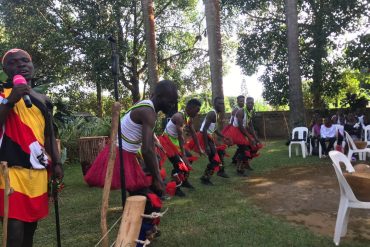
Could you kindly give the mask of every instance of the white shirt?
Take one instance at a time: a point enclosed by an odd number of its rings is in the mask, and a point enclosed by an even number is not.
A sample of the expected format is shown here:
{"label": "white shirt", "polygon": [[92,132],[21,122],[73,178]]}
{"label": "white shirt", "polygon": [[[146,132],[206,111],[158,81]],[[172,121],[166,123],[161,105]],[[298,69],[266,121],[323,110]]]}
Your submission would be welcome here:
{"label": "white shirt", "polygon": [[328,128],[323,124],[321,126],[320,132],[321,138],[331,138],[336,137],[336,130],[337,130],[336,126],[332,125],[332,126]]}
{"label": "white shirt", "polygon": [[[124,115],[121,120],[121,128],[122,148],[127,151],[130,152],[136,153],[141,149],[142,141],[142,125],[136,123],[132,121],[131,116],[131,110],[129,110],[129,112]],[[149,105],[153,110],[154,112],[154,106],[152,101],[150,100],[144,100],[140,102],[135,105]]]}

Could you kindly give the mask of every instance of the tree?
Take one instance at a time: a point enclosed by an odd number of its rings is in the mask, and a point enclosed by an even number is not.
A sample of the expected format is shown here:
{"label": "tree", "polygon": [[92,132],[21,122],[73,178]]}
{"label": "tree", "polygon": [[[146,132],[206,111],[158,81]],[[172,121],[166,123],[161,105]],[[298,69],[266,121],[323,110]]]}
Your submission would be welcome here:
{"label": "tree", "polygon": [[[223,92],[222,55],[221,33],[220,14],[220,5],[219,0],[204,0],[206,21],[207,25],[208,47],[209,58],[210,64],[211,77],[212,93],[212,99],[219,97],[224,98]],[[225,110],[224,108],[220,115],[220,119],[219,124],[222,129],[222,121],[224,114]]]}
{"label": "tree", "polygon": [[151,94],[153,91],[155,86],[158,82],[157,59],[155,36],[154,13],[153,8],[153,0],[141,0],[142,6],[143,18],[145,35],[146,47],[146,53],[148,68],[148,78]]}
{"label": "tree", "polygon": [[212,94],[212,98],[219,97],[223,97],[222,60],[222,51],[220,23],[220,5],[218,0],[204,0],[206,21],[207,25],[207,30],[209,54],[210,68],[211,72]]}
{"label": "tree", "polygon": [[[338,67],[338,59],[343,55],[336,56],[333,51],[337,50],[339,44],[335,41],[346,32],[352,32],[360,30],[363,16],[369,15],[370,7],[367,0],[348,1],[342,0],[305,0],[299,2],[298,9],[299,46],[301,53],[301,65],[302,76],[310,82],[310,91],[313,96],[313,104],[316,109],[323,106],[325,97],[333,97],[338,94],[340,87],[337,81],[340,71]],[[252,0],[248,1],[236,0],[223,0],[224,6],[234,12],[237,7],[246,17],[246,31],[240,34],[240,46],[238,50],[238,62],[248,76],[255,73],[261,64],[266,67],[264,74],[261,78],[265,87],[263,95],[266,100],[273,105],[285,105],[288,101],[288,79],[286,57],[287,57],[286,40],[287,27],[284,18],[284,1],[278,0]]]}
{"label": "tree", "polygon": [[[113,91],[113,81],[109,70],[111,53],[107,37],[112,34],[117,38],[117,46],[120,58],[120,80],[121,84],[120,91],[129,91],[134,102],[138,101],[141,97],[139,88],[140,82],[146,86],[148,82],[145,41],[143,29],[143,20],[140,2],[131,0],[114,1],[74,0],[58,1],[58,5],[48,0],[37,0],[25,3],[24,1],[2,1],[0,8],[0,24],[8,38],[4,41],[0,39],[1,44],[0,48],[1,52],[17,44],[25,44],[22,47],[30,51],[38,68],[46,68],[47,73],[42,73],[39,69],[37,75],[46,75],[38,83],[54,81],[61,85],[77,81],[96,90],[97,100],[100,110],[102,106],[101,94],[104,90]],[[158,71],[163,78],[175,80],[182,94],[185,90],[194,90],[198,88],[206,88],[209,81],[209,66],[205,61],[208,52],[199,45],[205,32],[205,28],[202,22],[203,16],[199,15],[196,6],[197,0],[157,0],[154,14],[156,19],[157,35],[156,34],[158,62]]]}
{"label": "tree", "polygon": [[289,116],[291,129],[292,128],[300,126],[305,126],[305,112],[303,102],[302,85],[301,80],[300,69],[298,38],[297,6],[297,0],[285,0],[286,10],[287,30],[288,52],[288,62],[289,84],[289,97],[290,114]]}

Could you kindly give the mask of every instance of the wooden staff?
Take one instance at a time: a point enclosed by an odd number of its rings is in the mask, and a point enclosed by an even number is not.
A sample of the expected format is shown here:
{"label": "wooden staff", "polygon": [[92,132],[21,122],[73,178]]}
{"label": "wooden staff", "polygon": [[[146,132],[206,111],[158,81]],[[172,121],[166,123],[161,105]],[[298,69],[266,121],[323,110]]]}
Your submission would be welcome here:
{"label": "wooden staff", "polygon": [[[115,102],[112,108],[112,121],[110,141],[110,148],[109,157],[105,179],[104,187],[103,192],[101,212],[101,229],[102,237],[106,235],[107,231],[107,213],[109,202],[109,197],[111,186],[113,171],[116,157],[117,141],[117,137],[119,118],[120,111],[121,107],[119,102]],[[108,247],[108,236],[106,236],[103,241],[102,244],[103,247]]]}
{"label": "wooden staff", "polygon": [[3,177],[5,185],[4,186],[4,205],[3,224],[3,239],[2,243],[3,247],[6,247],[7,243],[7,230],[8,224],[9,204],[9,196],[11,193],[10,183],[9,176],[9,171],[8,169],[7,162],[1,161],[1,173]]}
{"label": "wooden staff", "polygon": [[146,201],[146,196],[132,196],[128,197],[124,209],[120,227],[116,241],[115,247],[136,246],[136,241],[139,236],[142,223],[142,214],[144,213]]}
{"label": "wooden staff", "polygon": [[263,119],[264,137],[265,145],[265,147],[267,142],[266,137],[266,126],[264,113],[262,113]]}

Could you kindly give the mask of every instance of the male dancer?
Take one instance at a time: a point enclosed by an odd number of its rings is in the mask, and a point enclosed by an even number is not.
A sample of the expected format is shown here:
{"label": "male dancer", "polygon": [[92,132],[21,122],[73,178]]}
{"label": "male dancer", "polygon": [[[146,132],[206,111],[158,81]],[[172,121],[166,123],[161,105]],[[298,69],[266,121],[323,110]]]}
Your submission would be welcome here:
{"label": "male dancer", "polygon": [[[209,159],[209,163],[204,171],[204,175],[200,178],[202,183],[206,185],[213,185],[210,179],[214,172],[214,171],[218,169],[217,175],[228,179],[228,175],[226,173],[222,162],[224,153],[222,149],[218,153],[212,134],[214,133],[223,138],[225,142],[230,142],[230,139],[221,134],[217,128],[217,118],[218,114],[224,110],[224,101],[222,97],[216,97],[213,103],[215,108],[209,112],[206,116],[201,126],[200,131],[196,134],[199,141],[200,147],[204,149]],[[194,151],[199,152],[193,140],[190,140],[187,146],[189,149],[193,149]]]}
{"label": "male dancer", "polygon": [[246,101],[246,105],[245,109],[240,109],[236,114],[236,118],[234,118],[233,126],[231,126],[228,130],[224,132],[224,135],[230,137],[235,145],[236,143],[238,147],[236,161],[237,159],[237,171],[238,175],[245,176],[245,169],[253,170],[250,166],[249,161],[254,158],[258,156],[258,151],[262,146],[259,141],[253,126],[252,117],[253,117],[254,99],[251,97],[247,97]]}
{"label": "male dancer", "polygon": [[[34,73],[34,67],[31,56],[25,51],[20,49],[12,49],[5,54],[2,59],[3,68],[9,79],[3,86],[0,96],[0,161],[8,161],[10,186],[14,190],[9,196],[8,229],[7,246],[12,247],[16,246],[31,247],[33,243],[33,238],[39,220],[48,216],[48,179],[47,168],[51,166],[53,177],[60,179],[64,176],[52,124],[52,106],[50,101],[47,97],[32,90],[30,86]],[[1,176],[0,181],[0,216],[3,217],[4,207],[4,180]],[[26,106],[24,95],[28,95],[30,100]],[[19,80],[27,83],[15,85],[12,80],[16,82]],[[16,75],[23,76],[19,79],[14,80]]]}
{"label": "male dancer", "polygon": [[[244,108],[245,104],[245,96],[241,95],[240,94],[237,98],[237,105],[233,110],[231,113],[231,116],[229,121],[229,125],[225,127],[222,133],[228,129],[229,127],[233,125],[234,120],[235,116],[238,111],[239,110]],[[236,158],[238,154],[238,148],[235,152],[235,153],[232,158],[232,164],[236,164],[237,162]]]}
{"label": "male dancer", "polygon": [[195,188],[189,183],[188,179],[189,173],[191,169],[191,161],[188,160],[189,153],[186,152],[184,145],[184,137],[183,133],[184,127],[188,128],[198,150],[200,150],[200,155],[204,152],[201,148],[194,129],[193,124],[193,118],[197,115],[199,111],[201,106],[201,102],[196,99],[192,99],[187,102],[186,107],[184,112],[178,112],[174,114],[168,122],[165,129],[164,134],[158,138],[165,151],[168,158],[173,166],[172,174],[172,178],[176,183],[176,195],[181,196],[185,196],[185,193],[180,189],[180,185],[181,186],[193,189]]}
{"label": "male dancer", "polygon": [[[154,129],[158,111],[161,111],[166,114],[176,109],[178,98],[177,89],[175,85],[172,81],[165,80],[159,82],[156,86],[152,97],[148,100],[144,100],[131,107],[122,118],[121,123],[121,127],[122,131],[121,136],[123,142],[122,148],[125,170],[125,178],[126,188],[130,195],[143,195],[148,198],[145,210],[145,214],[149,214],[159,211],[162,204],[159,197],[164,193],[165,189],[160,173],[158,161],[155,151],[154,134],[153,129]],[[157,233],[158,220],[143,219],[142,229],[140,233],[140,239],[145,240],[149,236]],[[136,157],[140,149],[143,158],[145,167],[142,169]],[[151,179],[143,172],[147,171]]]}

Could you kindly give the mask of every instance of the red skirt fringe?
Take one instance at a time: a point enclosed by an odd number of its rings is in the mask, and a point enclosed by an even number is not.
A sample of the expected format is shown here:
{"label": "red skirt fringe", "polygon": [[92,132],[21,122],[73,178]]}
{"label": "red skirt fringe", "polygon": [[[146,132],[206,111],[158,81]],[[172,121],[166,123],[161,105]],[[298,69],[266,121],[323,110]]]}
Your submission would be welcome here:
{"label": "red skirt fringe", "polygon": [[158,137],[159,141],[163,147],[166,153],[167,157],[172,157],[180,154],[180,149],[176,145],[172,143],[171,139],[166,135],[165,134]]}
{"label": "red skirt fringe", "polygon": [[[130,191],[134,191],[145,188],[149,187],[151,184],[151,177],[146,175],[143,171],[138,161],[135,153],[128,152],[124,150],[121,150],[123,158],[126,190]],[[104,187],[105,178],[106,174],[109,157],[109,145],[105,145],[107,146],[101,151],[84,177],[85,182],[90,186],[99,187]],[[112,179],[111,189],[121,189],[120,174],[120,165],[118,151],[118,147],[117,150]]]}

